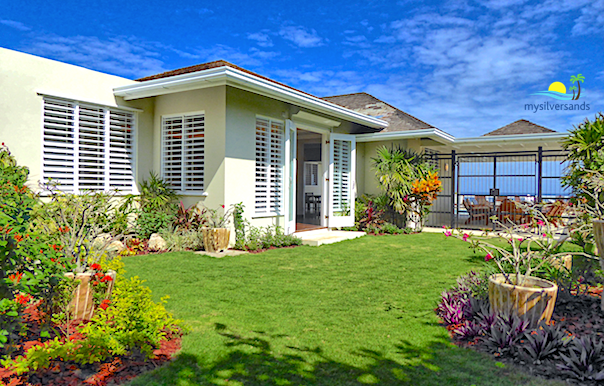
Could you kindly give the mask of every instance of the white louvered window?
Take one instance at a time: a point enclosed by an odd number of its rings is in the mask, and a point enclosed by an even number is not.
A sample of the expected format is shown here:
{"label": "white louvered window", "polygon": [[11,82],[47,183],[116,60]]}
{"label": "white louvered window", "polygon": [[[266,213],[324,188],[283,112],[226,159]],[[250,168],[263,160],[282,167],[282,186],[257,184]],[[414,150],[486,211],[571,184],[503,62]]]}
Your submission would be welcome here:
{"label": "white louvered window", "polygon": [[205,125],[203,112],[194,114],[162,117],[162,177],[174,187],[179,193],[202,193],[204,189],[204,164],[205,150],[204,135]]}
{"label": "white louvered window", "polygon": [[133,161],[133,139],[135,123],[134,113],[123,110],[82,103],[76,101],[48,98],[44,98],[43,149],[43,164],[42,173],[44,182],[57,183],[60,190],[75,193],[88,190],[97,191],[108,191],[116,189],[124,193],[132,193],[134,188]]}
{"label": "white louvered window", "polygon": [[341,212],[350,209],[351,189],[351,161],[350,157],[351,151],[351,142],[346,140],[340,140],[336,139],[334,142],[334,164],[333,179],[333,207],[334,212]]}
{"label": "white louvered window", "polygon": [[305,162],[304,165],[304,171],[305,185],[308,186],[317,186],[318,184],[318,169],[319,163],[317,162]]}
{"label": "white louvered window", "polygon": [[256,123],[256,139],[255,190],[255,214],[258,216],[267,216],[282,215],[284,211],[283,184],[284,152],[284,123],[262,118],[257,118]]}

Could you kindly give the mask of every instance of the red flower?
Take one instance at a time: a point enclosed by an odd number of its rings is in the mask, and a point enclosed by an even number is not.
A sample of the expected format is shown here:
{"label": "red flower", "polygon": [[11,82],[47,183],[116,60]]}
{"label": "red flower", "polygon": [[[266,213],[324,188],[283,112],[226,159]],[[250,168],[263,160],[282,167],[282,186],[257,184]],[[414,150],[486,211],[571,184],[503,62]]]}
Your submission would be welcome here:
{"label": "red flower", "polygon": [[93,286],[95,286],[99,284],[99,282],[98,281],[94,281],[93,284]]}
{"label": "red flower", "polygon": [[221,205],[221,206],[224,210],[225,206],[225,205]]}
{"label": "red flower", "polygon": [[16,295],[15,300],[18,303],[23,305],[28,303],[32,298],[32,296],[28,294],[24,294],[20,293]]}
{"label": "red flower", "polygon": [[92,264],[91,267],[92,270],[101,270],[102,268],[100,264],[94,263],[96,264]]}
{"label": "red flower", "polygon": [[485,256],[485,261],[488,261],[492,259],[493,257],[490,253],[486,253],[488,254]]}
{"label": "red flower", "polygon": [[105,276],[101,279],[101,282],[108,282],[113,280],[113,278],[111,276],[107,275]]}
{"label": "red flower", "polygon": [[106,310],[111,302],[109,301],[111,300],[106,299],[104,300],[103,300],[99,307],[103,309],[104,310]]}

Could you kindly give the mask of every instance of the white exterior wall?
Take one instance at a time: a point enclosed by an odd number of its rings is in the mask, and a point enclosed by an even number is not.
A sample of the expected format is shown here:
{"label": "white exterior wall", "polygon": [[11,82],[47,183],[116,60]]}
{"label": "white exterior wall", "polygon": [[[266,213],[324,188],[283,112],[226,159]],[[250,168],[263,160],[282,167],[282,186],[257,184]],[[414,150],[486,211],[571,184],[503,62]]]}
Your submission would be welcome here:
{"label": "white exterior wall", "polygon": [[204,185],[207,196],[186,194],[182,196],[183,203],[188,206],[201,202],[209,208],[215,209],[224,204],[228,204],[225,200],[225,146],[226,86],[219,86],[210,88],[176,93],[155,97],[155,108],[153,136],[153,153],[158,155],[153,158],[153,170],[159,174],[161,169],[161,126],[162,116],[199,112],[203,111],[205,115],[204,120],[205,124],[204,129]]}
{"label": "white exterior wall", "polygon": [[131,80],[90,70],[64,63],[6,49],[0,47],[0,122],[0,141],[6,144],[20,165],[26,165],[30,170],[30,186],[35,189],[41,179],[42,151],[43,98],[40,93],[113,107],[126,106],[145,109],[144,113],[138,113],[138,126],[136,146],[141,157],[135,161],[140,169],[135,173],[139,175],[146,171],[145,165],[152,159],[152,155],[144,150],[149,144],[147,138],[151,132],[149,124],[153,111],[152,101],[144,100],[133,102],[118,101],[113,94],[114,87],[136,83]]}
{"label": "white exterior wall", "polygon": [[245,208],[244,217],[248,219],[253,226],[279,225],[284,226],[283,216],[275,217],[254,217],[255,201],[255,141],[256,119],[257,115],[277,120],[285,121],[284,115],[289,113],[289,104],[231,87],[226,88],[226,147],[225,172],[227,177],[225,181],[225,203],[229,205],[243,202]]}

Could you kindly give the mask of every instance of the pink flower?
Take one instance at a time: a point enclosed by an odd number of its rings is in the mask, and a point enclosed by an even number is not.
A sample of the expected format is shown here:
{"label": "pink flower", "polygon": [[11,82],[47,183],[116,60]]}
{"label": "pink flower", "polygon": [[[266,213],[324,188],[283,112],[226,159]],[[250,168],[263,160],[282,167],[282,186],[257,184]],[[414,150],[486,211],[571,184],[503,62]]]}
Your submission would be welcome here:
{"label": "pink flower", "polygon": [[467,241],[467,240],[470,236],[466,233],[465,232],[462,238],[463,238],[463,241]]}
{"label": "pink flower", "polygon": [[487,261],[487,262],[491,260],[493,257],[490,253],[487,253],[486,257],[485,255],[485,261]]}
{"label": "pink flower", "polygon": [[529,224],[522,224],[522,225],[524,229],[528,229],[529,228]]}
{"label": "pink flower", "polygon": [[537,223],[539,226],[544,226],[545,224],[542,220],[538,220]]}
{"label": "pink flower", "polygon": [[543,237],[547,237],[547,234],[543,233],[542,235]]}
{"label": "pink flower", "polygon": [[525,239],[522,238],[518,238],[518,241],[521,242]]}
{"label": "pink flower", "polygon": [[445,236],[447,237],[452,236],[452,232],[448,230],[447,229],[444,233]]}

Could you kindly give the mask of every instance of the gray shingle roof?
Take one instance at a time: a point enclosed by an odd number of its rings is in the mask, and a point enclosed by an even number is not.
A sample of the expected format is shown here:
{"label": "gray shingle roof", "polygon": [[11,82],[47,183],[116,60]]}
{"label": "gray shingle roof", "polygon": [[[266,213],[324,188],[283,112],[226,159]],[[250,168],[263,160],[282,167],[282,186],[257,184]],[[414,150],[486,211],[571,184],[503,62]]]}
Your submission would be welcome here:
{"label": "gray shingle roof", "polygon": [[381,131],[384,132],[405,131],[427,129],[434,129],[435,127],[414,117],[375,97],[369,94],[363,92],[359,93],[332,96],[321,98],[323,99],[358,112],[364,114],[380,118],[388,122],[389,126]]}
{"label": "gray shingle roof", "polygon": [[529,134],[550,133],[554,133],[555,131],[536,124],[531,122],[527,120],[521,119],[488,133],[487,133],[482,136],[507,135]]}

